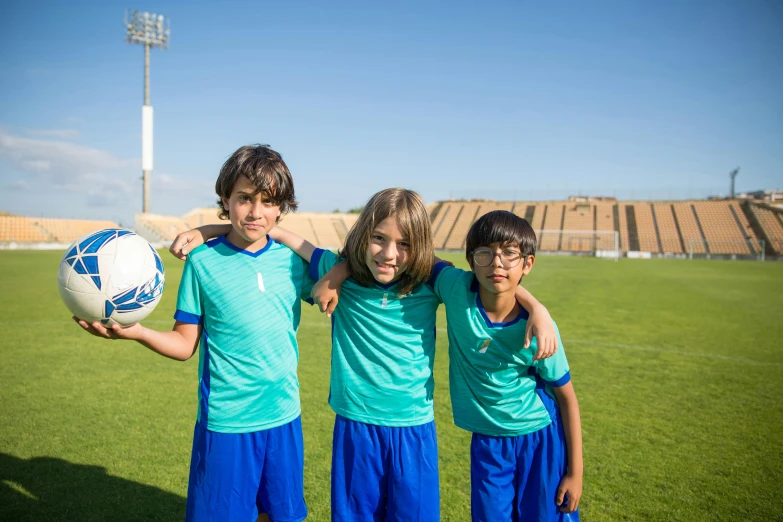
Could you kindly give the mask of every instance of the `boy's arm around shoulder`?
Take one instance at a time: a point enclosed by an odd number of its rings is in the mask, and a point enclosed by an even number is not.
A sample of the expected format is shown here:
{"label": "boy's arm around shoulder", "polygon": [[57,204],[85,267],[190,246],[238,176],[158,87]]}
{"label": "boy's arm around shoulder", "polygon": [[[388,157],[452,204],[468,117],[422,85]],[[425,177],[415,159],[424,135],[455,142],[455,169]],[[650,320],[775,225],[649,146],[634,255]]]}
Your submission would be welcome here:
{"label": "boy's arm around shoulder", "polygon": [[521,286],[517,286],[515,293],[516,301],[529,313],[523,347],[526,349],[530,347],[533,335],[537,341],[537,351],[533,359],[534,361],[551,357],[557,351],[558,345],[557,336],[552,319],[546,307],[539,302],[528,290]]}
{"label": "boy's arm around shoulder", "polygon": [[311,294],[315,303],[319,305],[320,310],[330,317],[338,304],[341,286],[350,275],[348,263],[345,259],[336,264],[322,277],[317,282],[313,287]]}
{"label": "boy's arm around shoulder", "polygon": [[294,233],[278,226],[274,226],[269,232],[269,236],[276,241],[286,246],[295,252],[300,257],[309,263],[316,248],[313,244]]}
{"label": "boy's arm around shoulder", "polygon": [[172,255],[181,260],[185,260],[188,254],[209,239],[228,234],[231,230],[231,224],[215,224],[211,225],[206,225],[180,233],[176,237],[170,246],[169,250]]}
{"label": "boy's arm around shoulder", "polygon": [[139,322],[124,328],[116,324],[108,328],[97,321],[90,324],[73,316],[73,319],[85,330],[94,336],[117,340],[134,340],[159,354],[172,359],[184,361],[190,358],[196,352],[201,332],[202,325],[176,321],[172,331],[162,332],[143,327]]}
{"label": "boy's arm around shoulder", "polygon": [[468,275],[473,273],[456,267],[451,263],[435,257],[432,272],[426,283],[440,300],[443,303],[448,307],[450,298],[454,290],[461,282],[465,284],[469,285]]}
{"label": "boy's arm around shoulder", "polygon": [[[556,495],[556,501],[562,512],[572,512],[576,510],[582,494],[583,482],[583,465],[581,421],[579,407],[572,383],[570,379],[565,385],[552,388],[559,407],[566,441],[567,455],[567,471],[561,480]],[[564,497],[568,494],[568,503],[563,505]]]}

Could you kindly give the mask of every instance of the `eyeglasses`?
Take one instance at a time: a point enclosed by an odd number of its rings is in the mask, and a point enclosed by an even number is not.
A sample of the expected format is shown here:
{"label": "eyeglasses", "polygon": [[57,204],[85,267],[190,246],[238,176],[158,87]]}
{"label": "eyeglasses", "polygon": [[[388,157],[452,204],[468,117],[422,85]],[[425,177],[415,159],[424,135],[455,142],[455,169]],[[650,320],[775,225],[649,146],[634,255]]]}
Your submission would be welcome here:
{"label": "eyeglasses", "polygon": [[473,251],[472,256],[475,265],[482,267],[489,266],[494,260],[497,255],[500,256],[501,263],[504,268],[511,268],[516,267],[524,256],[520,252],[513,250],[504,250],[499,254],[497,254],[493,251],[488,249],[479,249]]}

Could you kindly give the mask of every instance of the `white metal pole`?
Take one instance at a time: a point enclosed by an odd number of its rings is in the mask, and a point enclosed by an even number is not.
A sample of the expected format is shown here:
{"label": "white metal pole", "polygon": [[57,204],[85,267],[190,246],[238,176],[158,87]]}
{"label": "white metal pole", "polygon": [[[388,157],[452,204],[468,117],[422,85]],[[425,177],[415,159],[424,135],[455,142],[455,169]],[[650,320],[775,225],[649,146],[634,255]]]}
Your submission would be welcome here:
{"label": "white metal pole", "polygon": [[[145,135],[147,128],[144,109],[149,106],[149,80],[150,58],[150,44],[148,43],[143,47],[145,48],[144,63],[144,104],[142,116],[142,138],[143,198],[142,212],[147,214],[150,210],[150,189],[151,165],[145,165],[145,145],[152,140],[151,132],[152,128],[151,121],[149,123],[149,127],[150,134],[149,138]],[[149,159],[151,164],[151,149],[149,152],[150,156]]]}

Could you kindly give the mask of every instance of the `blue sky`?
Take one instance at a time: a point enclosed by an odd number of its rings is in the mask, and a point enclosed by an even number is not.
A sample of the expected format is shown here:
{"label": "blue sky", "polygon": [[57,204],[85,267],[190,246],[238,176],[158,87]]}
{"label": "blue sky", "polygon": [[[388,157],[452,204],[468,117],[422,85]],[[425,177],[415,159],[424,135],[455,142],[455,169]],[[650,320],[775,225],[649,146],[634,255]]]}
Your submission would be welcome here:
{"label": "blue sky", "polygon": [[0,209],[23,215],[113,219],[129,225],[141,205],[140,159],[143,47],[124,43],[123,13],[126,7],[162,13],[171,19],[171,48],[152,51],[151,102],[155,110],[155,167],[152,180],[152,212],[177,215],[214,202],[213,185],[222,162],[243,143],[267,142],[282,153],[293,173],[301,211],[329,211],[360,206],[375,191],[395,185],[415,189],[429,202],[454,197],[530,200],[561,199],[570,194],[612,195],[634,199],[697,198],[728,191],[730,169],[741,166],[737,189],[783,188],[783,4],[775,1],[694,1],[334,2],[10,2],[0,18]]}

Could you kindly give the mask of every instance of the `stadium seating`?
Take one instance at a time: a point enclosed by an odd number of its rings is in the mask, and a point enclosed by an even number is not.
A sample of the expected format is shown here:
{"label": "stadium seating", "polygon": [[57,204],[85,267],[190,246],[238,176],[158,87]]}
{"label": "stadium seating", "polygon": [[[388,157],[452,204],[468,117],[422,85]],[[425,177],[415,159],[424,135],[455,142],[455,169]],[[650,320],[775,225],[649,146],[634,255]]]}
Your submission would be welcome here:
{"label": "stadium seating", "polygon": [[777,212],[763,206],[753,204],[749,206],[767,239],[768,244],[772,251],[778,255],[783,255],[783,220],[780,219],[783,212]]}
{"label": "stadium seating", "polygon": [[188,228],[195,228],[202,225],[225,223],[225,220],[220,220],[218,216],[218,209],[215,207],[209,207],[205,208],[198,208],[193,210],[186,214],[183,218]]}
{"label": "stadium seating", "polygon": [[511,212],[515,204],[514,202],[496,202],[488,202],[483,205],[477,219],[483,215],[489,212],[497,210],[503,210]]}
{"label": "stadium seating", "polygon": [[[532,220],[529,221],[534,231],[538,234],[538,231],[542,229],[547,206],[545,203],[534,203],[534,210]],[[520,215],[520,217],[525,217],[525,215]],[[521,206],[518,203],[517,207]]]}
{"label": "stadium seating", "polygon": [[583,231],[587,233],[594,231],[594,219],[595,219],[593,207],[588,203],[576,203],[566,205],[563,217],[562,231],[563,231],[559,250],[581,252],[595,250],[593,236],[588,234],[573,234],[572,231]]}
{"label": "stadium seating", "polygon": [[733,254],[748,255],[757,252],[751,252],[747,239],[755,239],[755,235],[749,227],[741,223],[737,213],[741,214],[741,210],[724,201],[704,201],[691,203],[698,218],[706,240],[708,240],[707,246],[711,254]]}
{"label": "stadium seating", "polygon": [[678,254],[684,253],[683,247],[674,217],[674,211],[671,203],[657,202],[652,204],[652,210],[653,210],[663,253]]}
{"label": "stadium seating", "polygon": [[319,216],[311,218],[311,223],[319,246],[332,249],[336,248],[342,245],[342,241],[341,241],[334,224],[331,219],[325,218]]}
{"label": "stadium seating", "polygon": [[448,236],[444,245],[444,249],[457,250],[461,250],[464,248],[465,238],[470,227],[476,220],[483,203],[484,202],[464,202],[462,207]]}
{"label": "stadium seating", "polygon": [[114,222],[108,221],[81,220],[40,218],[35,220],[37,225],[43,229],[54,238],[55,242],[64,243],[71,243],[81,236],[93,231],[105,228],[116,228],[119,226]]}
{"label": "stadium seating", "polygon": [[686,253],[691,252],[697,254],[701,254],[706,253],[704,238],[700,230],[700,226],[696,220],[696,215],[692,202],[678,202],[672,204],[675,216],[679,225]]}
{"label": "stadium seating", "polygon": [[615,205],[612,203],[595,203],[595,230],[615,230],[614,217],[614,211]]}
{"label": "stadium seating", "polygon": [[[298,212],[287,214],[281,218],[280,225],[322,248],[337,248],[342,245],[348,232],[358,218],[358,214],[343,214],[305,213]],[[229,221],[219,219],[216,208],[202,208],[193,210],[182,217],[153,214],[136,214],[136,226],[145,230],[152,241],[172,242],[178,233],[207,224],[225,224]]]}
{"label": "stadium seating", "polygon": [[92,231],[104,228],[118,228],[117,224],[111,221],[79,220],[70,219],[36,218],[13,216],[0,216],[0,242],[39,243],[70,243],[79,237]]}
{"label": "stadium seating", "polygon": [[173,241],[178,234],[191,228],[184,219],[177,217],[145,213],[136,215],[136,227],[144,227],[151,232],[161,240],[168,241]]}
{"label": "stadium seating", "polygon": [[32,218],[13,216],[0,216],[0,241],[15,242],[42,242],[53,241],[53,238],[46,234],[40,227],[36,226]]}
{"label": "stadium seating", "polygon": [[658,240],[658,236],[653,217],[651,205],[649,202],[634,202],[633,205],[635,215],[637,230],[637,235],[639,243],[639,251],[658,253],[660,251]]}
{"label": "stadium seating", "polygon": [[[450,200],[429,205],[435,248],[457,251],[463,251],[468,230],[479,217],[493,210],[511,211],[529,221],[538,236],[538,251],[582,253],[614,249],[613,232],[618,233],[620,251],[634,250],[666,255],[680,255],[687,254],[729,256],[757,256],[761,254],[761,238],[766,242],[766,255],[783,256],[783,210],[764,204],[726,200],[704,201],[642,202],[587,201],[511,202]],[[110,221],[73,220],[14,216],[0,211],[0,243],[49,243],[56,244],[69,243],[85,233],[102,228],[118,226]],[[333,249],[341,247],[349,231],[358,218],[357,214],[295,212],[283,217],[280,224],[320,247]],[[215,207],[195,209],[183,216],[136,214],[136,230],[153,242],[170,242],[181,232],[201,225],[227,222],[219,219]]]}
{"label": "stadium seating", "polygon": [[[619,230],[620,248],[623,251],[627,251],[632,250],[629,243],[629,239],[627,219],[627,205],[623,203],[618,203],[614,210],[617,212],[617,218]],[[635,245],[637,250],[639,245]]]}
{"label": "stadium seating", "polygon": [[457,218],[462,211],[463,203],[450,201],[443,204],[439,211],[433,224],[433,228],[434,244],[436,249],[444,249],[446,241],[455,223]]}
{"label": "stadium seating", "polygon": [[545,213],[543,222],[542,229],[547,231],[540,233],[538,239],[539,243],[538,248],[541,251],[558,251],[560,248],[561,233],[557,232],[548,232],[551,231],[558,231],[562,230],[564,215],[566,203],[554,202],[546,205]]}

